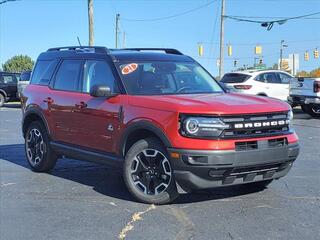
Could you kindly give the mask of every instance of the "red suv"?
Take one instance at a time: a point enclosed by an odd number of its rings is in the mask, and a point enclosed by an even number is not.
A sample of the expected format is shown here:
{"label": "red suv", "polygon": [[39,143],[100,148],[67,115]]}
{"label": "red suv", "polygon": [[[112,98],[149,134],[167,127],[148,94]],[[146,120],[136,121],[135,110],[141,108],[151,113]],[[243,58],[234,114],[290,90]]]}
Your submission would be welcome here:
{"label": "red suv", "polygon": [[27,160],[32,170],[39,172],[49,171],[55,166],[57,159],[63,156],[105,164],[123,169],[123,175],[127,188],[134,197],[142,202],[160,204],[171,202],[181,193],[201,189],[241,184],[249,184],[260,188],[286,175],[290,169],[299,152],[298,138],[291,126],[292,112],[288,104],[278,100],[268,98],[230,93],[193,59],[174,49],[123,49],[113,50],[102,47],[65,47],[50,49],[40,55],[33,71],[30,84],[26,89],[22,98],[23,108],[23,119],[22,126]]}

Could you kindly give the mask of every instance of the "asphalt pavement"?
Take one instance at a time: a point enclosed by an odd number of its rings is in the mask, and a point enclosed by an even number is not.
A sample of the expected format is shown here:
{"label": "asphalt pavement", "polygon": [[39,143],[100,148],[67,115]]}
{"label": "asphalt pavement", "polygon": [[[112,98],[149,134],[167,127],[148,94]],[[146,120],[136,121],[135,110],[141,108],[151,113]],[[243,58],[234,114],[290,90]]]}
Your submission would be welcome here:
{"label": "asphalt pavement", "polygon": [[197,239],[274,239],[320,239],[320,120],[312,118],[298,110],[295,113],[294,126],[300,138],[301,152],[289,174],[285,177],[272,183],[269,187],[259,192],[243,187],[224,188],[183,195],[170,205],[156,206],[138,203],[128,194],[119,171],[90,163],[67,159],[59,160],[57,166],[50,174],[30,172],[25,159],[23,140],[21,133],[21,110],[17,104],[7,104],[0,112],[0,240],[57,239],[79,240],[84,239]]}

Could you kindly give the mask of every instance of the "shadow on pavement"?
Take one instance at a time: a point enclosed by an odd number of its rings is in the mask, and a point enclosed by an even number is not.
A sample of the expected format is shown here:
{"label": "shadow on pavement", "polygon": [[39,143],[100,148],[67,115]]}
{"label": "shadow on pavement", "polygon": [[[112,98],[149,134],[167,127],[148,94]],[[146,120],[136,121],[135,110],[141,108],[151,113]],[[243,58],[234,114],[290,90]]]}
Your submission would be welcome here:
{"label": "shadow on pavement", "polygon": [[[66,159],[60,159],[57,163],[56,167],[48,174],[92,187],[96,191],[104,195],[119,199],[136,202],[134,199],[129,193],[123,181],[121,171],[118,169],[113,169],[91,163],[76,160]],[[188,194],[183,194],[173,203],[182,204],[206,201],[211,200],[216,200],[250,194],[264,189],[251,188],[247,185],[240,186],[224,187],[200,191]],[[14,144],[12,145],[0,145],[0,161],[7,161],[29,169],[28,163],[26,161],[24,153],[24,144]]]}
{"label": "shadow on pavement", "polygon": [[311,116],[305,113],[299,108],[298,109],[296,108],[294,109],[293,110],[294,116],[294,120],[309,120],[316,119]]}

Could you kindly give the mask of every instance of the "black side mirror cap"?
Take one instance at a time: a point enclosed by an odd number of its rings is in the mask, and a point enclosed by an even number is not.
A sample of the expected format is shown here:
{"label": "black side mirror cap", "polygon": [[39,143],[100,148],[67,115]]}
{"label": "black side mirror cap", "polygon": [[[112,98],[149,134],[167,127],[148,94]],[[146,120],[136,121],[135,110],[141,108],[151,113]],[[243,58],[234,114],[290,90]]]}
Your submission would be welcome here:
{"label": "black side mirror cap", "polygon": [[90,91],[90,95],[94,97],[101,97],[110,98],[116,96],[117,94],[112,93],[111,88],[109,86],[103,85],[95,85],[91,87]]}

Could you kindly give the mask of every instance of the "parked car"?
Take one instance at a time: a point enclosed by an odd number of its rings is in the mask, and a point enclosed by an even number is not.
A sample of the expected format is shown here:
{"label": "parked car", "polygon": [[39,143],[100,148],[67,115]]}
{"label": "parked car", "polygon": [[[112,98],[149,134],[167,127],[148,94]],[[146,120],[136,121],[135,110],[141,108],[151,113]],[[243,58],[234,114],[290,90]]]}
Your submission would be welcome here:
{"label": "parked car", "polygon": [[22,105],[23,114],[22,129],[25,140],[26,159],[32,170],[38,172],[46,172],[51,170],[62,156],[105,164],[122,169],[125,184],[130,193],[138,200],[146,203],[163,204],[173,201],[180,193],[189,192],[193,190],[241,184],[249,184],[260,189],[287,174],[298,155],[299,150],[298,139],[292,127],[291,121],[293,116],[290,106],[285,102],[274,99],[226,92],[207,71],[191,58],[174,49],[135,49],[111,50],[104,47],[65,47],[50,49],[39,56],[32,74],[30,83],[24,91]]}
{"label": "parked car", "polygon": [[273,97],[281,100],[286,101],[289,95],[289,82],[293,77],[289,74],[283,71],[273,70],[268,70],[264,71],[255,71],[251,72],[249,71],[226,73],[221,80],[221,81],[227,85],[234,87],[238,92],[255,95]]}
{"label": "parked car", "polygon": [[300,105],[303,111],[311,116],[316,118],[320,118],[320,78],[305,78],[301,77],[299,78],[293,78],[290,82],[290,96],[288,97],[288,101],[294,106],[298,106]]}
{"label": "parked car", "polygon": [[21,97],[23,91],[29,83],[31,72],[32,71],[25,71],[21,73],[19,80],[17,84],[17,92],[18,92],[17,94],[18,98],[22,98]]}
{"label": "parked car", "polygon": [[2,107],[6,102],[11,101],[17,100],[17,84],[20,74],[18,73],[4,72],[0,72],[0,107]]}

